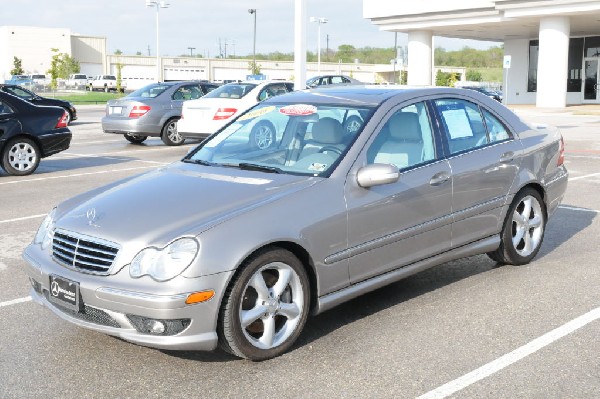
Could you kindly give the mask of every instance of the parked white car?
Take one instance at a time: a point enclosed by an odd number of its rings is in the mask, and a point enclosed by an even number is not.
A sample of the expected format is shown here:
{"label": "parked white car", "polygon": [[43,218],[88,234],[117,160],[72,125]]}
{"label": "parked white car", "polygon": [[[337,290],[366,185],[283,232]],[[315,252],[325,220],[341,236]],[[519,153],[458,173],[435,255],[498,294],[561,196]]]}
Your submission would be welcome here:
{"label": "parked white car", "polygon": [[201,98],[184,102],[181,119],[177,123],[177,131],[183,138],[202,139],[214,133],[242,113],[258,103],[272,97],[294,91],[294,83],[285,81],[245,81],[243,82],[226,84],[212,91]]}

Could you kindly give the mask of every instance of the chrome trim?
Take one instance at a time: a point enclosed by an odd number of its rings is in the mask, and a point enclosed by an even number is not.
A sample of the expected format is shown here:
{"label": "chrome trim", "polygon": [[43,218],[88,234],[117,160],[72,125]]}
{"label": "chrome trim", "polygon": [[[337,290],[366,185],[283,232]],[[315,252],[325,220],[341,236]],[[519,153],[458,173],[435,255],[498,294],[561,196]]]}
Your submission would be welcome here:
{"label": "chrome trim", "polygon": [[[96,275],[106,275],[110,274],[116,258],[121,249],[121,245],[110,241],[62,229],[58,229],[53,232],[52,247],[52,258],[61,265],[78,272]],[[82,268],[76,265],[82,265]]]}

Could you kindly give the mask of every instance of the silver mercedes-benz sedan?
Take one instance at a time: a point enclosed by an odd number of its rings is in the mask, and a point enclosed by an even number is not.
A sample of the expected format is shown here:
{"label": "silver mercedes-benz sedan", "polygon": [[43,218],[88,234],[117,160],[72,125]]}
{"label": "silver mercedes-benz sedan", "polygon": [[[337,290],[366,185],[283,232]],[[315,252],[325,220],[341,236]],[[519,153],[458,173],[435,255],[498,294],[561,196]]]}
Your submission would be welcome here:
{"label": "silver mercedes-benz sedan", "polygon": [[181,118],[183,103],[187,100],[198,99],[219,86],[216,84],[203,81],[182,81],[178,82],[167,82],[153,83],[143,87],[122,98],[107,101],[106,114],[101,121],[104,133],[122,134],[125,139],[134,144],[142,144],[149,136],[160,137],[165,144],[171,146],[182,145],[185,140],[177,130],[177,121]]}
{"label": "silver mercedes-benz sedan", "polygon": [[[541,247],[548,218],[555,212],[566,190],[568,174],[564,164],[564,146],[560,132],[548,126],[529,126],[499,103],[475,91],[440,88],[409,89],[390,86],[338,86],[281,95],[258,104],[201,144],[177,163],[85,193],[61,203],[49,213],[24,255],[34,299],[71,323],[150,347],[178,350],[214,350],[217,346],[240,357],[261,361],[288,351],[300,334],[310,313],[318,314],[352,298],[428,268],[457,258],[486,253],[498,263],[519,265],[531,262]],[[342,128],[349,117],[361,122],[356,130]],[[266,125],[275,133],[267,137],[262,134]],[[179,206],[163,208],[176,197]]]}

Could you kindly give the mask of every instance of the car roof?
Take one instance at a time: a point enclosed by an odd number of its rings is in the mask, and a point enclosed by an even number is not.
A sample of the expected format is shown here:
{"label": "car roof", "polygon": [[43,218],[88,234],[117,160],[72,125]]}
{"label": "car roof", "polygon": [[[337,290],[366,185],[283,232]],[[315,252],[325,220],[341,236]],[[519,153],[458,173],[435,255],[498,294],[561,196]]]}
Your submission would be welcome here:
{"label": "car roof", "polygon": [[394,97],[400,101],[413,99],[421,97],[441,95],[456,96],[476,98],[485,97],[481,93],[454,88],[445,87],[423,86],[379,85],[327,85],[283,94],[266,100],[266,102],[274,103],[292,101],[296,103],[300,103],[304,102],[314,104],[334,104],[352,107],[353,106],[377,106]]}

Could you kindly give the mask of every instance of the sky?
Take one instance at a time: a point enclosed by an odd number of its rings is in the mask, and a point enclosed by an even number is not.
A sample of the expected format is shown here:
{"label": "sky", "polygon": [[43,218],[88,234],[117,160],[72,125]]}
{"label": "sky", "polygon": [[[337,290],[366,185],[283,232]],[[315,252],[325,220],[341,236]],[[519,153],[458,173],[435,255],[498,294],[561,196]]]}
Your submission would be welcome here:
{"label": "sky", "polygon": [[[224,52],[226,43],[227,55],[252,55],[254,16],[248,13],[249,8],[257,9],[256,54],[275,52],[294,53],[294,0],[166,0],[170,7],[159,10],[160,56],[176,56],[187,54],[215,57]],[[139,52],[156,56],[156,8],[145,7],[145,0],[17,0],[0,0],[0,26],[29,26],[70,29],[74,33],[85,35],[106,37],[109,54],[119,49],[125,54],[135,54]],[[321,25],[321,48],[325,50],[329,36],[329,48],[334,49],[343,44],[348,44],[358,48],[363,47],[391,48],[394,44],[394,33],[382,31],[362,16],[362,0],[307,0],[308,16],[327,18],[328,22]],[[442,38],[434,38],[434,46],[454,50],[467,46],[484,49],[496,43]],[[318,23],[307,23],[307,50],[317,53]],[[398,34],[398,45],[406,45],[407,39],[406,34]]]}

